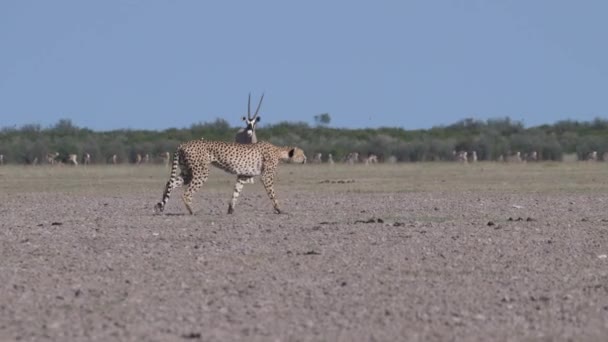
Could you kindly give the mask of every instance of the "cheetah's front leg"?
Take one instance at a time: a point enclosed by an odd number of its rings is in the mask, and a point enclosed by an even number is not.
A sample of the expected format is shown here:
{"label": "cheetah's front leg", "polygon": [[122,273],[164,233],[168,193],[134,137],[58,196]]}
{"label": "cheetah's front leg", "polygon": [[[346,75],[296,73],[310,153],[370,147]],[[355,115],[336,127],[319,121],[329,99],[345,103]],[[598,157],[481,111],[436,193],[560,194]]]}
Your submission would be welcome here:
{"label": "cheetah's front leg", "polygon": [[241,191],[242,191],[243,187],[245,183],[249,183],[252,178],[253,177],[241,176],[237,176],[237,182],[236,182],[232,198],[228,208],[228,214],[232,214],[234,212],[234,208],[236,204]]}
{"label": "cheetah's front leg", "polygon": [[279,204],[276,198],[275,192],[273,186],[273,174],[267,173],[262,173],[261,179],[264,187],[269,197],[273,204],[274,209],[277,214],[279,214],[282,212],[279,206]]}

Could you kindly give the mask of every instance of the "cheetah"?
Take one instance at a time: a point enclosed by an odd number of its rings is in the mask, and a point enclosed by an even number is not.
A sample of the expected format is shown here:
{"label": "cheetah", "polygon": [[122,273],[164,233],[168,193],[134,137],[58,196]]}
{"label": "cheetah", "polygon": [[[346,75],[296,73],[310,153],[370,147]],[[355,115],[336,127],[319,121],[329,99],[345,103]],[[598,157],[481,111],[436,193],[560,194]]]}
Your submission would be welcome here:
{"label": "cheetah", "polygon": [[[281,212],[273,186],[273,180],[280,160],[289,161],[302,164],[306,162],[304,151],[297,147],[279,147],[266,142],[258,142],[254,144],[245,144],[203,140],[193,140],[180,144],[174,154],[170,177],[166,185],[161,201],[156,204],[154,212],[158,213],[162,212],[170,196],[171,191],[175,188],[187,185],[187,189],[183,193],[182,198],[188,212],[193,215],[191,206],[193,194],[206,182],[209,174],[210,164],[229,173],[238,175],[234,190],[228,209],[228,214],[232,214],[239,196],[244,184],[255,176],[260,176],[263,185],[274,207],[274,211],[278,214]],[[177,174],[178,166],[181,170],[181,174]]]}

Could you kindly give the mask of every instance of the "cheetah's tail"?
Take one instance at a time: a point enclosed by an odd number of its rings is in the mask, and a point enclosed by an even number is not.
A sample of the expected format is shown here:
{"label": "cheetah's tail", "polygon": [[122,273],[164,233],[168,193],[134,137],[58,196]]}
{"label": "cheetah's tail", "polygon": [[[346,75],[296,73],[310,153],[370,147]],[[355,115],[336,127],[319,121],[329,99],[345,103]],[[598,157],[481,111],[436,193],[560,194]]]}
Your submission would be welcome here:
{"label": "cheetah's tail", "polygon": [[159,213],[163,211],[165,206],[168,201],[170,197],[171,190],[176,187],[177,173],[178,168],[179,164],[179,148],[173,153],[173,159],[170,177],[167,183],[164,191],[163,196],[161,201],[157,203],[154,209],[154,212]]}

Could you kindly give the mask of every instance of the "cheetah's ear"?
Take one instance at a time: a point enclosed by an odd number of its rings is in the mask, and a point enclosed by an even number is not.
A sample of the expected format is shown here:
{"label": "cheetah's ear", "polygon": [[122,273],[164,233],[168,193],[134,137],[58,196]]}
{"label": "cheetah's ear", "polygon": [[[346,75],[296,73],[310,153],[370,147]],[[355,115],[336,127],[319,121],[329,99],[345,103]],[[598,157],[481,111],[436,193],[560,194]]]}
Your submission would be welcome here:
{"label": "cheetah's ear", "polygon": [[291,149],[288,153],[289,158],[293,158],[293,157],[295,153],[295,148]]}

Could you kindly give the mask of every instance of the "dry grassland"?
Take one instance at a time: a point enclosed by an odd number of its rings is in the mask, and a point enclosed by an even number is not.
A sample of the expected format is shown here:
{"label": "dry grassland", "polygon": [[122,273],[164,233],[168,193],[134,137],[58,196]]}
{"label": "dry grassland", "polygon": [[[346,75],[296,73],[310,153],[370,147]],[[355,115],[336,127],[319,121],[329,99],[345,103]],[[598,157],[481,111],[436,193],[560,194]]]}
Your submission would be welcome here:
{"label": "dry grassland", "polygon": [[552,340],[601,341],[608,335],[608,163],[458,164],[452,162],[390,165],[282,165],[275,189],[286,214],[276,215],[259,181],[245,188],[233,215],[225,214],[235,178],[214,168],[208,183],[194,196],[195,215],[187,215],[176,190],[163,215],[152,215],[152,208],[161,196],[170,171],[161,166],[24,167],[0,166],[0,341],[493,341]]}

